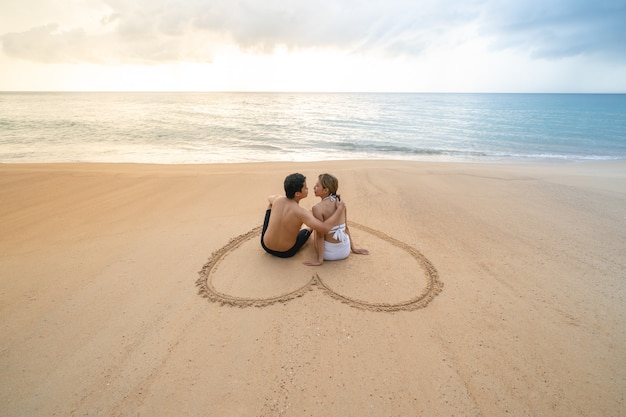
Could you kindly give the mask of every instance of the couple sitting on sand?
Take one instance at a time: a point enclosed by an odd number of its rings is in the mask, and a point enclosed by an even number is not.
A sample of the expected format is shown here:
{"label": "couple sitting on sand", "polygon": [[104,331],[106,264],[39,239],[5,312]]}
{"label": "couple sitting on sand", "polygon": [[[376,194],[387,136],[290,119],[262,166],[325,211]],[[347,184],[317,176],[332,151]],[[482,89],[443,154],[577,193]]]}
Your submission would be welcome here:
{"label": "couple sitting on sand", "polygon": [[[358,254],[368,254],[368,250],[356,248],[351,238],[347,223],[346,207],[337,194],[338,182],[337,178],[329,174],[321,174],[314,188],[315,196],[320,197],[321,201],[312,208],[312,213],[299,205],[299,201],[308,196],[308,189],[305,176],[297,172],[286,177],[284,182],[285,196],[273,195],[268,198],[269,204],[265,216],[261,237],[261,244],[265,251],[275,256],[286,258],[294,256],[301,247],[305,244],[312,232],[311,229],[315,230],[315,246],[318,259],[304,262],[305,264],[314,266],[322,264],[324,260],[338,260],[347,258],[351,251]],[[311,228],[300,229],[304,224]]]}

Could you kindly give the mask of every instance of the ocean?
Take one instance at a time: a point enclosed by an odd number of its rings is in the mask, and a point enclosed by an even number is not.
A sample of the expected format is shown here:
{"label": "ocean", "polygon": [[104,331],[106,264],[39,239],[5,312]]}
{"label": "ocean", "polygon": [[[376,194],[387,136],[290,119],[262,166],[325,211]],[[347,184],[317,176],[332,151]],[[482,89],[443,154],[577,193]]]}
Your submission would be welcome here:
{"label": "ocean", "polygon": [[113,162],[183,164],[279,161],[316,161],[350,159],[392,159],[427,161],[545,161],[626,160],[626,94],[505,94],[391,93],[76,93],[2,92],[0,96],[0,163],[87,162]]}

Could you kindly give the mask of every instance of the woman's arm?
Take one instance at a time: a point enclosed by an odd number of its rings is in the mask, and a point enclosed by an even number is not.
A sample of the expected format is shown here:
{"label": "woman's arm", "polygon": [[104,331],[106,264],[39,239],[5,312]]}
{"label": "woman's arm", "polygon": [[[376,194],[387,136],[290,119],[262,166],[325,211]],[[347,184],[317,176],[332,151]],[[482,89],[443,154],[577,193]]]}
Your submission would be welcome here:
{"label": "woman's arm", "polygon": [[[324,235],[316,230],[314,233],[314,243],[316,251],[317,256],[317,260],[312,260],[304,261],[303,264],[310,266],[318,266],[323,264],[324,258]],[[320,220],[323,220],[323,215],[321,210],[319,206],[315,205],[312,209],[312,213],[314,217]]]}
{"label": "woman's arm", "polygon": [[360,254],[367,255],[369,254],[369,250],[361,248],[357,248],[354,243],[354,241],[350,233],[348,225],[347,213],[347,209],[346,207],[345,214],[346,226],[345,231],[348,236],[349,236],[350,240],[351,251],[356,254]]}

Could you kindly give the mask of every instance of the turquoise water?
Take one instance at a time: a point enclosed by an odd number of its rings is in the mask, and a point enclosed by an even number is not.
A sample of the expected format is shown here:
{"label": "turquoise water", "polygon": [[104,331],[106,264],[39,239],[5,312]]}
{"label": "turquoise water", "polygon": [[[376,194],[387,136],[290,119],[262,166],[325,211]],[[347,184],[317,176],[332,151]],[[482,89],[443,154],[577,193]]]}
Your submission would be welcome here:
{"label": "turquoise water", "polygon": [[305,161],[339,159],[397,159],[450,161],[467,160],[486,161],[549,160],[605,160],[626,159],[626,95],[550,94],[521,94],[305,93],[10,93],[0,93],[0,163],[42,162],[99,162],[200,163],[266,161]]}

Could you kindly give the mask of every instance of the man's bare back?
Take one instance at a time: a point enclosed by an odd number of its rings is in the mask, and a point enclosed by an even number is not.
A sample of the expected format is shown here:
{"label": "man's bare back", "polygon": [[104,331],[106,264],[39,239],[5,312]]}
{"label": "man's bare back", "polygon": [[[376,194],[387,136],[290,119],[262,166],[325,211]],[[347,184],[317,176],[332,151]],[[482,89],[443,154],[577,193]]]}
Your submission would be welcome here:
{"label": "man's bare back", "polygon": [[268,200],[270,204],[271,214],[268,227],[264,236],[264,242],[267,247],[276,251],[286,251],[292,247],[300,230],[302,225],[305,221],[302,211],[306,211],[293,199],[289,199],[283,196],[270,196]]}

